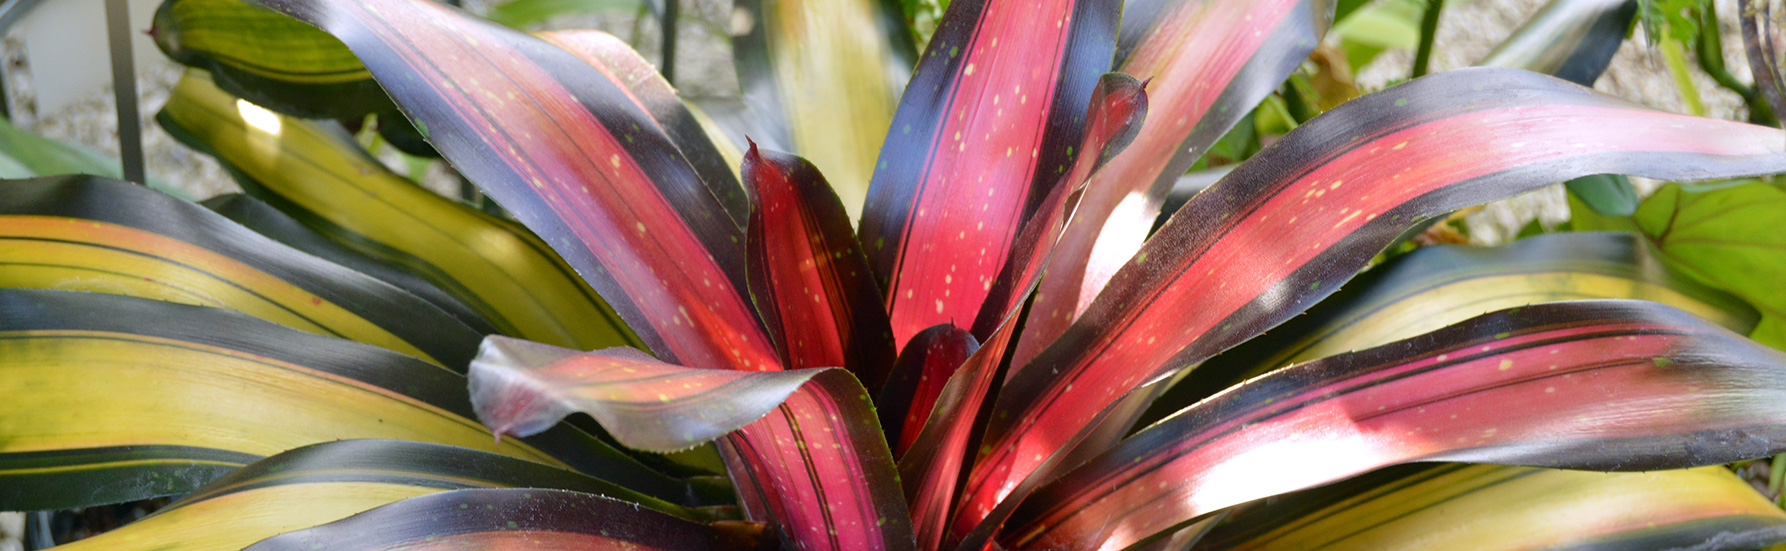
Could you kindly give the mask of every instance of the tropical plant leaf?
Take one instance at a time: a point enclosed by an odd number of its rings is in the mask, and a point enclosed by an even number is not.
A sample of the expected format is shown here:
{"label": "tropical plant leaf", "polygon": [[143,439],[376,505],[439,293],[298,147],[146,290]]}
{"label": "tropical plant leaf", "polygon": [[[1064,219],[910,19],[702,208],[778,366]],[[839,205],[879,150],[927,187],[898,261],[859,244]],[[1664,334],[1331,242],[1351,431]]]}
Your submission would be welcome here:
{"label": "tropical plant leaf", "polygon": [[81,175],[0,182],[0,243],[6,243],[6,255],[0,261],[0,287],[97,291],[234,310],[308,332],[350,339],[408,354],[463,372],[481,336],[442,310],[394,286],[274,242],[201,207],[131,183]]}
{"label": "tropical plant leaf", "polygon": [[1198,549],[1259,550],[1323,549],[1388,551],[1458,549],[1482,551],[1530,551],[1550,549],[1755,549],[1786,541],[1786,515],[1726,468],[1716,467],[1646,473],[1601,473],[1488,465],[1415,465],[1374,474],[1328,488],[1288,495],[1271,504],[1234,514],[1231,522],[1216,528]]}
{"label": "tropical plant leaf", "polygon": [[1036,4],[960,0],[951,3],[906,89],[879,157],[859,234],[881,282],[897,345],[902,346],[921,330],[942,323],[964,324],[978,316],[1023,223],[1041,208],[1042,201],[1066,173],[1084,133],[1084,110],[1100,75],[1108,70],[1117,31],[1120,3],[1100,0],[1049,0]]}
{"label": "tropical plant leaf", "polygon": [[687,159],[734,221],[742,225],[749,215],[749,200],[739,184],[737,164],[728,160],[705,129],[698,115],[678,97],[677,92],[654,67],[622,40],[601,31],[580,30],[576,31],[551,31],[536,33],[539,37],[580,57],[605,73],[608,78],[626,87],[629,97],[652,117]]}
{"label": "tropical plant leaf", "polygon": [[898,0],[745,0],[735,6],[753,22],[749,32],[733,39],[733,52],[745,101],[768,115],[750,136],[774,149],[792,152],[811,160],[831,175],[830,181],[852,222],[861,216],[875,164],[917,55]]}
{"label": "tropical plant leaf", "polygon": [[1640,232],[1649,238],[1668,265],[1698,280],[1743,298],[1762,312],[1762,318],[1751,335],[1755,340],[1786,350],[1786,293],[1781,292],[1779,274],[1786,274],[1786,235],[1777,227],[1786,208],[1786,190],[1768,184],[1752,182],[1725,186],[1691,187],[1671,183],[1658,190],[1641,204],[1632,218]]}
{"label": "tropical plant leaf", "polygon": [[[8,120],[0,119],[0,166],[6,167],[0,177],[11,178],[73,174],[82,174],[114,178],[123,178],[119,161],[83,147],[44,137],[17,127]],[[151,176],[144,185],[183,199],[191,199],[184,192]]]}
{"label": "tropical plant leaf", "polygon": [[1638,11],[1638,0],[1552,0],[1540,9],[1479,62],[1479,66],[1515,67],[1548,74],[1590,87],[1604,71],[1623,42]]}
{"label": "tropical plant leaf", "polygon": [[269,239],[370,276],[405,290],[439,308],[473,329],[479,336],[497,333],[496,328],[474,311],[421,277],[351,249],[324,236],[258,199],[239,193],[217,195],[199,204]]}
{"label": "tropical plant leaf", "polygon": [[695,518],[693,511],[594,478],[532,462],[464,448],[395,440],[346,440],[302,447],[252,463],[204,486],[154,514],[111,531],[65,544],[66,550],[149,551],[178,551],[208,549],[239,549],[274,535],[328,523],[381,505],[420,495],[463,488],[549,488],[604,495],[684,518]]}
{"label": "tropical plant leaf", "polygon": [[738,531],[724,531],[604,496],[554,489],[464,489],[411,498],[367,511],[333,523],[268,538],[247,548],[254,551],[309,550],[323,548],[347,551],[457,549],[555,550],[559,549],[677,551],[692,551],[763,548],[768,545]]}
{"label": "tropical plant leaf", "polygon": [[755,373],[680,367],[659,362],[634,349],[613,349],[588,353],[492,336],[472,366],[472,400],[484,423],[499,433],[528,434],[576,410],[591,414],[623,445],[657,451],[683,449],[723,436],[721,450],[750,517],[775,521],[787,540],[814,549],[908,549],[911,544],[910,525],[891,460],[865,391],[847,372],[837,368]]}
{"label": "tropical plant leaf", "polygon": [[1786,416],[1786,356],[1671,307],[1639,301],[1578,301],[1537,305],[1489,314],[1413,339],[1286,368],[1217,395],[1155,425],[1039,489],[1012,518],[1003,539],[1012,547],[1118,548],[1225,507],[1358,474],[1387,465],[1416,461],[1459,461],[1604,470],[1648,470],[1717,464],[1786,450],[1779,419]]}
{"label": "tropical plant leaf", "polygon": [[1005,323],[992,333],[984,345],[975,350],[955,371],[937,395],[932,412],[898,465],[906,497],[910,504],[919,549],[940,549],[955,542],[950,540],[947,530],[960,480],[966,475],[968,452],[982,438],[991,398],[996,396],[996,382],[1003,380],[1009,364],[1007,351],[1019,323]]}
{"label": "tropical plant leaf", "polygon": [[683,156],[645,111],[627,97],[626,89],[583,59],[534,37],[423,0],[265,0],[266,5],[341,37],[410,117],[426,127],[433,144],[456,167],[548,243],[598,291],[657,356],[669,362],[707,368],[775,369],[774,350],[744,295],[743,233]]}
{"label": "tropical plant leaf", "polygon": [[210,72],[224,90],[270,109],[299,117],[352,119],[391,110],[391,101],[354,54],[338,40],[313,27],[242,0],[165,0],[157,11],[150,32],[160,50],[181,64]]}
{"label": "tropical plant leaf", "polygon": [[1162,380],[1291,317],[1331,293],[1414,221],[1586,174],[1627,172],[1657,177],[1701,178],[1775,172],[1786,168],[1786,145],[1766,127],[1654,112],[1553,78],[1515,70],[1476,68],[1437,73],[1345,104],[1298,128],[1191,200],[1139,252],[1066,333],[1008,381],[966,494],[957,528],[981,523],[977,513],[1003,502],[974,537],[989,537],[1001,514],[1055,462],[1104,417],[1105,407],[1135,388]]}
{"label": "tropical plant leaf", "polygon": [[751,372],[689,368],[663,363],[636,349],[618,348],[584,352],[493,335],[486,340],[470,373],[472,403],[481,421],[495,433],[528,436],[551,427],[568,414],[581,411],[594,416],[619,442],[629,447],[659,452],[679,451],[710,441],[767,415],[815,375],[818,370]]}
{"label": "tropical plant leaf", "polygon": [[743,164],[744,179],[752,191],[753,206],[747,234],[749,271],[747,277],[751,294],[786,369],[844,367],[857,376],[871,394],[878,394],[893,366],[896,349],[879,290],[843,205],[818,169],[804,159],[777,152],[760,152],[753,143]]}
{"label": "tropical plant leaf", "polygon": [[157,118],[169,132],[195,148],[209,152],[234,171],[245,190],[316,231],[353,250],[423,278],[479,314],[501,333],[559,345],[595,348],[640,343],[619,318],[542,240],[508,223],[429,191],[391,172],[342,133],[321,123],[276,115],[220,90],[201,73],[188,71]]}
{"label": "tropical plant leaf", "polygon": [[910,340],[899,354],[888,381],[876,403],[880,421],[897,457],[903,457],[925,425],[942,390],[958,367],[981,346],[969,331],[947,324],[933,327],[920,332]]}
{"label": "tropical plant leaf", "polygon": [[1019,341],[1014,369],[1021,370],[1030,358],[1059,336],[1091,301],[1119,267],[1135,254],[1149,233],[1166,196],[1181,175],[1307,59],[1326,31],[1332,0],[1286,0],[1252,1],[1210,0],[1184,1],[1151,0],[1131,2],[1124,12],[1124,27],[1117,71],[1150,81],[1150,115],[1132,144],[1094,176],[1068,230],[1063,235],[1037,294],[1035,312]]}
{"label": "tropical plant leaf", "polygon": [[584,432],[564,425],[529,439],[497,442],[474,420],[463,375],[378,348],[289,329],[228,311],[104,294],[0,288],[0,396],[0,482],[0,509],[31,510],[78,507],[184,493],[261,457],[313,443],[350,438],[388,438],[440,443],[494,452],[589,473],[658,498],[681,502],[691,499],[689,484],[657,474]]}
{"label": "tropical plant leaf", "polygon": [[1535,236],[1494,248],[1441,245],[1424,247],[1372,268],[1305,314],[1204,363],[1151,406],[1141,423],[1149,424],[1231,386],[1275,368],[1377,346],[1427,333],[1487,312],[1545,302],[1621,298],[1654,301],[1679,308],[1738,333],[1748,334],[1755,326],[1759,313],[1737,298],[1695,282],[1664,267],[1662,260],[1634,235],[1615,233],[1561,233]]}
{"label": "tropical plant leaf", "polygon": [[[557,17],[574,14],[595,14],[637,11],[644,2],[640,0],[508,0],[494,6],[485,14],[487,18],[502,24],[519,29],[546,22]],[[661,0],[655,0],[651,3],[655,5],[661,4]]]}

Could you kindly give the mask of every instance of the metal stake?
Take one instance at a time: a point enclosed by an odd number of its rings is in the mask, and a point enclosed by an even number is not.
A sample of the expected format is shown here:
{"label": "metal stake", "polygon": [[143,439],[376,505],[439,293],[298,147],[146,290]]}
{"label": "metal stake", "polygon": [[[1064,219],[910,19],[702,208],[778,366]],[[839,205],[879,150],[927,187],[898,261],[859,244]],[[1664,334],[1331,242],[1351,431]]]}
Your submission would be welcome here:
{"label": "metal stake", "polygon": [[106,0],[106,12],[118,128],[120,150],[124,179],[139,184],[146,183],[138,101],[137,85],[132,48],[127,0]]}

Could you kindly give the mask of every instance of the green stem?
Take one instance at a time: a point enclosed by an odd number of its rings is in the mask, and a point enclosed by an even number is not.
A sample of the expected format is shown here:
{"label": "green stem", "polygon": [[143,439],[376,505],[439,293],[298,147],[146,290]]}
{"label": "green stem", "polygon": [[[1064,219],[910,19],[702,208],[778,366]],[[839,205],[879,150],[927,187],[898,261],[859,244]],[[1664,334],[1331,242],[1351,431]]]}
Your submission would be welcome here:
{"label": "green stem", "polygon": [[1410,78],[1418,78],[1428,73],[1435,38],[1442,11],[1444,0],[1429,0],[1422,21],[1421,34]]}
{"label": "green stem", "polygon": [[1715,3],[1709,2],[1704,5],[1696,49],[1697,59],[1701,68],[1723,87],[1736,93],[1742,97],[1749,110],[1751,123],[1773,126],[1780,126],[1771,107],[1757,92],[1754,88],[1738,81],[1728,70],[1723,58],[1723,51]]}
{"label": "green stem", "polygon": [[1688,70],[1684,52],[1679,41],[1673,38],[1663,38],[1658,45],[1663,55],[1664,62],[1675,82],[1678,91],[1689,113],[1696,116],[1705,116],[1705,108],[1699,94],[1692,81]]}

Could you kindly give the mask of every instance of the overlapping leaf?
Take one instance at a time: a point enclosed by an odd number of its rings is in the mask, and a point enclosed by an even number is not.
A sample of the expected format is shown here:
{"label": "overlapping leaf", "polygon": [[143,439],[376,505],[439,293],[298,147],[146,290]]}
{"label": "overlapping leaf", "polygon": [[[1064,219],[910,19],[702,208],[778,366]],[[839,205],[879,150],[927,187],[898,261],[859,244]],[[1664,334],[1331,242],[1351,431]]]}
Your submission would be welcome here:
{"label": "overlapping leaf", "polygon": [[1604,71],[1622,43],[1638,10],[1638,2],[1630,0],[1560,0],[1549,2],[1477,64],[1483,66],[1516,67],[1552,75],[1590,87]]}
{"label": "overlapping leaf", "polygon": [[952,375],[981,346],[970,332],[952,325],[939,325],[920,332],[911,339],[899,354],[888,381],[876,403],[880,421],[888,436],[896,457],[902,457],[911,446],[926,423],[940,394]]}
{"label": "overlapping leaf", "polygon": [[157,11],[150,33],[161,50],[176,62],[211,72],[225,90],[281,112],[308,118],[355,118],[371,113],[390,111],[393,104],[355,55],[339,40],[308,25],[257,6],[245,0],[165,0]]}
{"label": "overlapping leaf", "polygon": [[1627,172],[1668,178],[1699,178],[1775,172],[1786,168],[1786,145],[1768,128],[1656,112],[1606,97],[1552,78],[1505,69],[1467,69],[1440,73],[1348,103],[1297,129],[1188,203],[1126,265],[1075,325],[1007,383],[988,433],[988,447],[969,482],[957,530],[980,523],[979,512],[1004,501],[974,537],[985,538],[1015,501],[1004,498],[1033,488],[1034,477],[1103,417],[1104,407],[1138,386],[1157,381],[1249,338],[1307,308],[1356,273],[1380,249],[1416,220],[1572,177],[1598,173]]}
{"label": "overlapping leaf", "polygon": [[776,152],[760,152],[753,143],[743,165],[744,179],[751,190],[753,206],[748,227],[748,282],[751,294],[786,369],[845,367],[857,376],[871,393],[878,394],[892,368],[896,351],[879,290],[843,205],[818,169],[804,159]]}
{"label": "overlapping leaf", "polygon": [[1747,334],[1756,325],[1757,313],[1737,298],[1695,283],[1664,267],[1662,261],[1635,236],[1612,233],[1561,233],[1529,237],[1501,247],[1427,246],[1372,268],[1306,313],[1261,336],[1201,364],[1196,371],[1153,404],[1142,422],[1150,423],[1242,381],[1272,369],[1414,337],[1491,311],[1553,301],[1626,298],[1658,302],[1679,308],[1738,333]]}
{"label": "overlapping leaf", "polygon": [[1417,338],[1283,369],[1217,395],[1151,427],[1039,489],[1012,518],[1003,538],[1010,547],[1119,548],[1225,507],[1358,474],[1387,465],[1413,461],[1463,461],[1605,470],[1646,470],[1715,464],[1782,451],[1781,419],[1786,419],[1786,356],[1671,307],[1636,301],[1578,301],[1539,305],[1493,313]]}
{"label": "overlapping leaf", "polygon": [[774,521],[785,538],[809,549],[910,549],[913,536],[892,463],[866,391],[845,371],[833,368],[758,373],[680,367],[659,362],[636,350],[615,349],[586,353],[491,336],[472,367],[472,398],[482,421],[497,432],[528,434],[576,410],[592,414],[623,445],[661,451],[687,448],[722,436],[721,449],[750,517]]}
{"label": "overlapping leaf", "polygon": [[1067,171],[1084,131],[1084,111],[1099,76],[1109,70],[1121,4],[1105,0],[1047,0],[1036,4],[965,0],[951,3],[905,91],[879,157],[860,229],[860,237],[881,282],[897,345],[901,346],[920,330],[942,323],[966,325],[978,315],[1023,223],[1039,210],[1043,199]]}
{"label": "overlapping leaf", "polygon": [[755,534],[743,531],[724,531],[600,495],[553,489],[464,489],[411,498],[377,508],[329,524],[272,537],[246,548],[255,551],[307,551],[323,548],[347,551],[454,549],[548,550],[567,549],[630,551],[700,551],[773,547]]}
{"label": "overlapping leaf", "polygon": [[1056,339],[1087,306],[1117,269],[1133,256],[1147,236],[1171,186],[1209,148],[1302,64],[1326,31],[1332,0],[1211,0],[1177,1],[1151,0],[1131,3],[1125,10],[1118,71],[1149,81],[1152,114],[1142,126],[1135,141],[1092,179],[1071,228],[1065,232],[1037,295],[1036,310],[1019,342],[1015,369],[1020,369],[1046,345]]}
{"label": "overlapping leaf", "polygon": [[452,316],[402,289],[274,242],[201,207],[131,183],[88,176],[63,176],[0,182],[0,241],[6,252],[0,259],[0,286],[105,292],[234,310],[304,331],[355,340],[415,356],[463,372],[481,336]]}
{"label": "overlapping leaf", "polygon": [[744,296],[742,231],[676,147],[618,82],[577,56],[534,37],[465,16],[449,8],[421,0],[265,0],[266,6],[322,27],[349,46],[410,117],[426,128],[432,142],[455,166],[548,243],[595,288],[660,358],[689,366],[762,370],[775,368],[774,351]]}
{"label": "overlapping leaf", "polygon": [[550,488],[610,496],[683,518],[693,518],[691,511],[594,478],[532,462],[456,447],[392,440],[351,440],[306,446],[263,459],[213,481],[154,514],[111,531],[65,544],[67,551],[97,550],[116,551],[239,549],[271,536],[328,523],[378,506],[421,495],[463,488]]}
{"label": "overlapping leaf", "polygon": [[1723,466],[1647,473],[1600,473],[1524,467],[1442,465],[1393,469],[1328,488],[1289,495],[1270,505],[1231,515],[1232,521],[1217,528],[1196,549],[1379,551],[1466,549],[1478,551],[1532,551],[1550,549],[1755,549],[1786,541],[1786,515]]}
{"label": "overlapping leaf", "polygon": [[157,119],[165,129],[194,147],[211,153],[234,172],[246,190],[319,233],[358,252],[421,277],[479,314],[500,333],[558,345],[594,348],[640,343],[612,311],[539,238],[486,214],[436,194],[394,174],[341,133],[319,123],[275,114],[221,91],[201,73],[189,72],[175,89]]}
{"label": "overlapping leaf", "polygon": [[693,494],[686,483],[657,474],[584,432],[562,425],[532,438],[495,442],[473,418],[462,375],[412,358],[373,347],[289,329],[224,310],[95,293],[0,289],[0,393],[9,398],[0,402],[0,509],[27,510],[77,507],[183,493],[261,457],[313,443],[349,438],[388,438],[440,443],[494,452],[589,473],[661,499],[687,501]]}
{"label": "overlapping leaf", "polygon": [[911,75],[916,53],[898,0],[750,0],[737,3],[736,10],[749,15],[750,31],[732,41],[745,108],[755,111],[765,123],[752,129],[751,137],[771,148],[797,153],[825,170],[851,221],[860,218],[875,164],[904,87]]}

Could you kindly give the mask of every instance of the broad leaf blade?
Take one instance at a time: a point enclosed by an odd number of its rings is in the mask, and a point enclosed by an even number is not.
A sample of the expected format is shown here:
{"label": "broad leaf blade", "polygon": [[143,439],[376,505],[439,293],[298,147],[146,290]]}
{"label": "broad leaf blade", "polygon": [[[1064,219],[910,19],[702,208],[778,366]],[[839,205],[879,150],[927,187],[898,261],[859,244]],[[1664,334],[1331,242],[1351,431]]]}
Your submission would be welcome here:
{"label": "broad leaf blade", "polygon": [[1285,496],[1274,503],[1231,515],[1232,522],[1215,529],[1198,549],[1269,550],[1330,549],[1336,551],[1396,551],[1466,549],[1481,551],[1533,551],[1551,549],[1661,549],[1699,546],[1704,549],[1755,549],[1786,541],[1786,514],[1724,467],[1644,473],[1598,473],[1525,467],[1442,465],[1392,469],[1329,487]]}
{"label": "broad leaf blade", "polygon": [[664,500],[686,501],[691,494],[686,483],[657,474],[584,432],[564,425],[532,438],[496,442],[475,422],[462,375],[409,357],[357,343],[299,332],[228,311],[94,293],[0,289],[0,380],[0,445],[0,506],[14,511],[77,507],[183,493],[260,457],[318,442],[357,438],[405,439],[479,449],[593,474]]}
{"label": "broad leaf blade", "polygon": [[1027,323],[1014,368],[1019,369],[1070,326],[1114,274],[1142,246],[1172,185],[1191,165],[1303,63],[1325,32],[1332,0],[1198,0],[1178,2],[1148,0],[1126,9],[1123,60],[1116,70],[1150,82],[1151,113],[1132,144],[1093,177],[1071,227],[1064,234],[1037,295],[1037,315]]}
{"label": "broad leaf blade", "polygon": [[166,0],[158,9],[150,32],[159,48],[176,62],[213,73],[220,85],[231,93],[280,112],[307,118],[355,118],[392,109],[391,101],[362,64],[342,42],[313,27],[242,0]]}
{"label": "broad leaf blade", "polygon": [[1153,426],[1038,490],[1013,517],[1003,538],[1009,545],[1083,549],[1119,547],[1224,507],[1336,480],[1388,465],[1416,461],[1462,461],[1604,470],[1647,470],[1716,464],[1785,450],[1786,356],[1670,307],[1638,301],[1579,301],[1547,304],[1493,313],[1421,337],[1282,369],[1211,398]]}
{"label": "broad leaf blade", "polygon": [[716,529],[599,495],[552,489],[465,489],[407,499],[328,524],[269,538],[246,548],[255,551],[310,550],[324,548],[348,551],[454,549],[550,550],[555,549],[682,551],[722,550],[734,542]]}
{"label": "broad leaf blade", "polygon": [[831,175],[832,185],[852,221],[861,217],[875,163],[917,56],[898,0],[747,0],[737,5],[753,24],[748,33],[733,40],[738,76],[746,101],[769,114],[768,123],[751,136],[769,147],[793,152],[808,159]]}
{"label": "broad leaf blade", "polygon": [[591,414],[624,445],[660,451],[682,449],[720,437],[722,455],[750,517],[775,523],[788,540],[813,549],[910,549],[911,529],[890,456],[867,394],[848,372],[836,368],[756,373],[680,367],[659,362],[636,350],[616,349],[586,353],[491,336],[473,367],[472,392],[480,419],[497,431],[526,434],[576,410]]}
{"label": "broad leaf blade", "polygon": [[925,425],[944,387],[959,367],[981,346],[969,331],[950,325],[939,325],[920,332],[909,341],[898,357],[888,381],[876,403],[880,420],[897,457],[903,457]]}
{"label": "broad leaf blade", "polygon": [[595,288],[660,358],[700,368],[775,369],[774,353],[744,294],[742,232],[675,146],[639,106],[627,98],[625,88],[582,59],[532,36],[467,17],[450,8],[420,0],[267,0],[265,4],[342,37],[411,118],[425,125],[435,147],[466,175],[555,248]]}
{"label": "broad leaf blade", "polygon": [[394,440],[348,440],[301,447],[248,465],[202,487],[152,515],[105,533],[63,545],[68,551],[179,551],[209,549],[240,549],[265,538],[334,521],[385,504],[420,495],[465,488],[550,488],[598,494],[634,503],[683,518],[691,518],[691,511],[584,475],[510,457],[455,447]]}
{"label": "broad leaf blade", "polygon": [[471,400],[480,420],[495,433],[528,436],[551,427],[564,417],[579,410],[595,417],[619,442],[629,447],[661,452],[683,450],[714,439],[750,423],[777,407],[813,376],[814,370],[757,372],[687,368],[663,363],[636,349],[618,348],[584,352],[492,335],[485,342],[470,370]]}
{"label": "broad leaf blade", "polygon": [[131,183],[88,176],[63,176],[0,182],[0,242],[8,246],[0,266],[0,286],[102,292],[229,309],[316,334],[346,338],[408,354],[463,372],[481,336],[447,313],[405,291],[346,268],[281,245],[201,207]]}
{"label": "broad leaf blade", "polygon": [[[1765,127],[1650,111],[1552,78],[1514,70],[1479,68],[1439,73],[1347,103],[1302,126],[1193,199],[1169,221],[1115,277],[1079,321],[1008,382],[988,436],[991,444],[968,484],[968,511],[988,506],[1039,481],[1017,485],[1083,437],[1081,430],[1100,421],[1106,406],[1138,386],[1160,380],[1247,339],[1307,308],[1358,272],[1374,254],[1417,220],[1580,175],[1625,172],[1660,177],[1702,178],[1776,172],[1786,168],[1786,145]],[[984,538],[995,518],[978,532]]]}
{"label": "broad leaf blade", "polygon": [[1638,2],[1631,0],[1551,0],[1477,64],[1481,66],[1515,67],[1553,75],[1586,86],[1592,86],[1610,63],[1613,56],[1622,44],[1638,9]]}
{"label": "broad leaf blade", "polygon": [[1209,360],[1152,405],[1143,422],[1153,422],[1242,381],[1277,368],[1410,338],[1492,311],[1545,302],[1621,298],[1654,301],[1678,308],[1744,335],[1754,328],[1759,314],[1737,298],[1696,283],[1664,267],[1662,259],[1634,235],[1613,233],[1560,233],[1529,237],[1501,247],[1429,246],[1398,257],[1369,270],[1304,315]]}
{"label": "broad leaf blade", "polygon": [[1083,132],[1085,107],[1100,74],[1107,72],[1117,29],[1120,3],[1106,0],[1049,0],[1036,4],[966,0],[951,3],[903,95],[877,164],[859,235],[882,282],[897,344],[902,345],[920,330],[942,323],[964,324],[978,315],[1023,223],[1039,209],[1042,200],[1067,171]]}
{"label": "broad leaf blade", "polygon": [[1741,297],[1763,313],[1753,338],[1776,348],[1786,348],[1786,296],[1780,292],[1780,274],[1786,274],[1786,238],[1777,226],[1786,207],[1786,190],[1765,183],[1756,182],[1698,189],[1670,183],[1641,204],[1632,218],[1641,232],[1649,238],[1667,264],[1700,281]]}
{"label": "broad leaf blade", "polygon": [[804,159],[776,152],[760,152],[753,143],[743,165],[744,179],[753,193],[747,240],[749,270],[747,276],[751,294],[786,369],[844,367],[854,373],[871,394],[878,394],[893,366],[896,351],[879,290],[843,205],[818,169]]}
{"label": "broad leaf blade", "polygon": [[585,348],[643,344],[596,294],[538,237],[480,211],[434,193],[391,172],[342,133],[317,122],[277,115],[222,91],[201,73],[188,71],[157,118],[162,126],[189,145],[210,153],[232,170],[246,191],[346,247],[422,277],[478,313],[500,333],[558,345]]}

